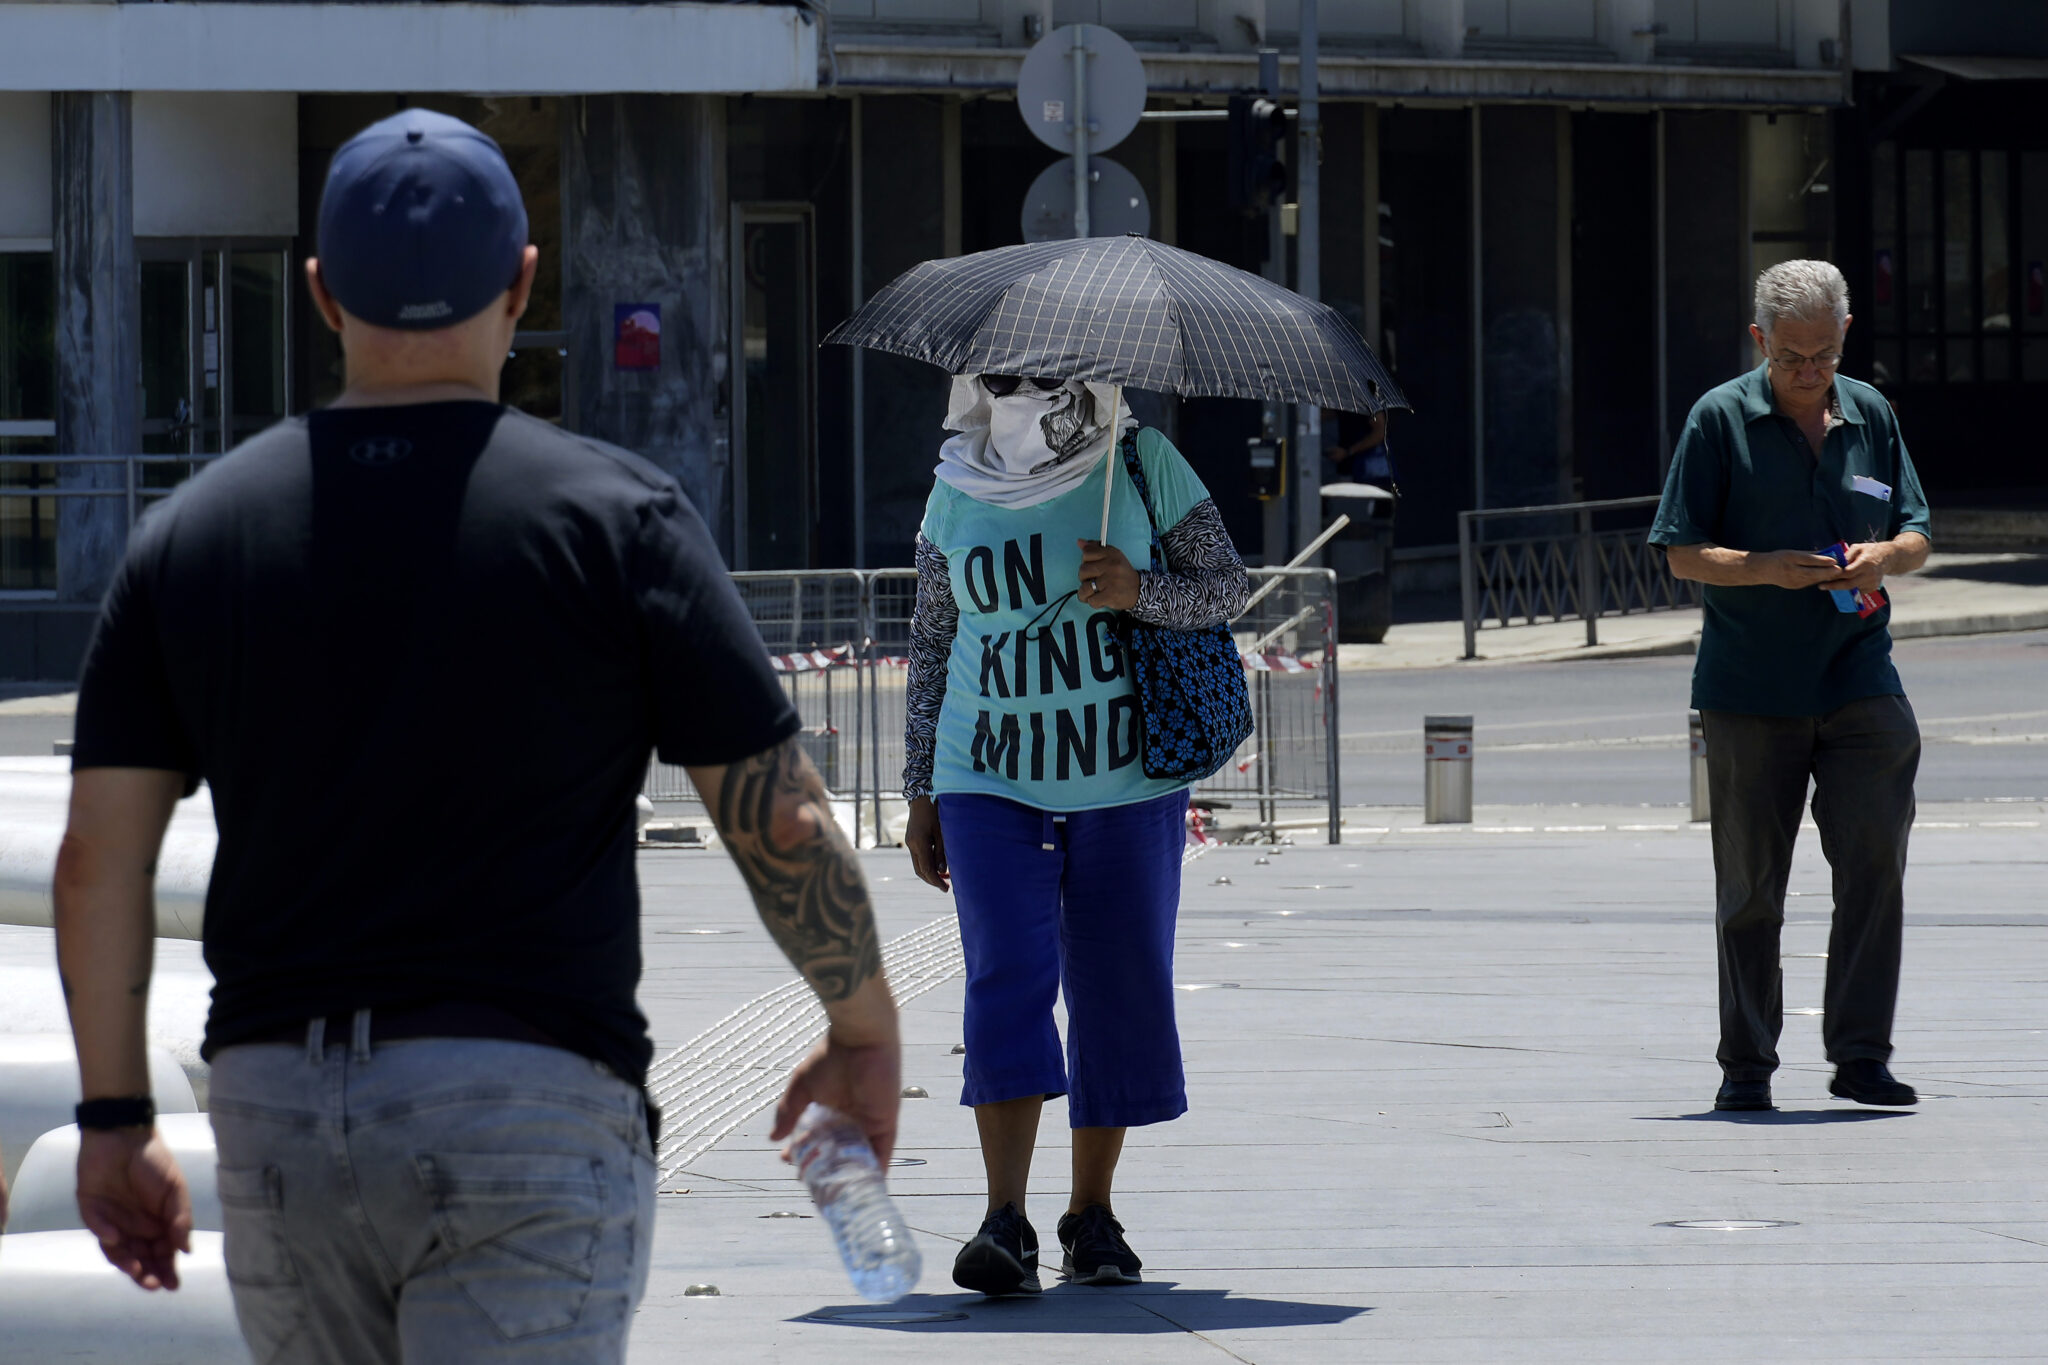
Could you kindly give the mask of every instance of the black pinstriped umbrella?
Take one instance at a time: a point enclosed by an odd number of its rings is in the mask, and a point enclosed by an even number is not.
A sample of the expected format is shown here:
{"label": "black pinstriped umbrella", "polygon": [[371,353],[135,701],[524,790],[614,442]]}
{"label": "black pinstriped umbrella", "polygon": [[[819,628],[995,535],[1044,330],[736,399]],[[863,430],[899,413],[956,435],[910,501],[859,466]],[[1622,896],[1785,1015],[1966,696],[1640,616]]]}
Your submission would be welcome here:
{"label": "black pinstriped umbrella", "polygon": [[854,345],[923,360],[956,374],[986,373],[1083,379],[1175,394],[1306,403],[1363,414],[1410,405],[1356,330],[1336,311],[1263,278],[1142,237],[1125,236],[1026,244],[919,264],[893,281],[825,339],[826,343]]}

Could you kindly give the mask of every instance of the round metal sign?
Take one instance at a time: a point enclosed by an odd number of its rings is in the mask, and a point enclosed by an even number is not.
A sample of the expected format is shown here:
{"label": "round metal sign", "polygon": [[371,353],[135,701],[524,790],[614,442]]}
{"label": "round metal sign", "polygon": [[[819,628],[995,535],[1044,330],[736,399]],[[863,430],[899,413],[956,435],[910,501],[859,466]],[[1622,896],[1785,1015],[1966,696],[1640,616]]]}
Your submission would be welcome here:
{"label": "round metal sign", "polygon": [[1116,146],[1136,128],[1146,100],[1147,84],[1143,64],[1133,46],[1109,28],[1086,24],[1058,27],[1035,44],[1023,60],[1018,83],[1019,111],[1031,133],[1064,155],[1075,152],[1074,138],[1076,46],[1085,48],[1085,117],[1089,127],[1088,146],[1090,153]]}
{"label": "round metal sign", "polygon": [[[1118,236],[1128,233],[1149,234],[1150,225],[1149,201],[1134,174],[1109,158],[1089,157],[1090,195],[1089,199],[1090,235],[1097,237]],[[1074,158],[1065,156],[1040,174],[1026,193],[1021,216],[1022,235],[1027,242],[1063,240],[1074,236]]]}

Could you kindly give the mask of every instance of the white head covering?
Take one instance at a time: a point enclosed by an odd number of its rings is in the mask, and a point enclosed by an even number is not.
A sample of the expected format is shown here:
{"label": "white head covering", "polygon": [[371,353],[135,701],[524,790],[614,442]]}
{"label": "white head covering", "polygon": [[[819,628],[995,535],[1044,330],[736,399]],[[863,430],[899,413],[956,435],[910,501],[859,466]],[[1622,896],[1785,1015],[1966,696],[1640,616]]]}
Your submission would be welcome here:
{"label": "white head covering", "polygon": [[[1047,392],[1026,381],[1011,395],[993,398],[975,375],[954,376],[945,427],[958,433],[943,444],[936,477],[979,501],[1010,508],[1028,507],[1056,498],[1084,482],[1112,446],[1115,435],[1135,424],[1128,405],[1121,402],[1118,386],[1070,379],[1059,389]],[[1117,420],[1113,425],[1104,417],[1117,403]]]}

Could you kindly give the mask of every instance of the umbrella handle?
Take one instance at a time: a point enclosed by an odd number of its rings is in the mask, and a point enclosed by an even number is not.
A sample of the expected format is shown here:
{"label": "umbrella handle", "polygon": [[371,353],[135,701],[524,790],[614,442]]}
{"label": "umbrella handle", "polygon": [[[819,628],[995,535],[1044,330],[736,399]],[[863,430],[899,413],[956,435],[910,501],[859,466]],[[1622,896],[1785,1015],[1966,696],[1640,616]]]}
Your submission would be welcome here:
{"label": "umbrella handle", "polygon": [[[1115,482],[1114,478],[1117,461],[1106,456],[1104,461],[1106,469],[1100,542],[1107,545],[1112,496]],[[1113,391],[1111,428],[1112,436],[1109,454],[1114,455],[1118,448],[1120,436],[1120,414],[1122,402],[1122,386],[1118,384]]]}

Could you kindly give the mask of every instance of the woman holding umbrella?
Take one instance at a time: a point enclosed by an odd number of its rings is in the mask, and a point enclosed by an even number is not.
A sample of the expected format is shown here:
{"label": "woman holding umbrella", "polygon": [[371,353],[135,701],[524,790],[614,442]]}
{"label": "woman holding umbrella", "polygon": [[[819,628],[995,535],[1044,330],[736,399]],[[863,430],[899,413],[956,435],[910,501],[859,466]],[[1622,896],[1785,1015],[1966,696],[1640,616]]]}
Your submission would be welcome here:
{"label": "woman holding umbrella", "polygon": [[[967,966],[964,1103],[974,1107],[988,1179],[988,1216],[955,1261],[955,1282],[990,1295],[1038,1292],[1036,1235],[1025,1214],[1026,1190],[1043,1100],[1066,1094],[1073,1133],[1073,1187],[1058,1228],[1064,1276],[1082,1285],[1136,1282],[1141,1266],[1112,1210],[1112,1183],[1127,1128],[1171,1120],[1187,1109],[1174,1007],[1172,956],[1185,832],[1187,784],[1145,775],[1134,687],[1120,646],[1119,612],[1177,630],[1216,626],[1243,609],[1248,580],[1212,499],[1185,460],[1159,432],[1137,427],[1114,386],[1039,376],[978,375],[955,378],[937,479],[915,549],[919,583],[911,640],[905,794],[912,801],[907,841],[919,877],[955,894]],[[1069,1017],[1064,1057],[1053,1017],[1054,996],[1063,988]],[[1166,562],[1151,562],[1148,501]],[[1099,540],[1106,490],[1110,500],[1108,544]]]}
{"label": "woman holding umbrella", "polygon": [[[1244,609],[1247,578],[1206,489],[1166,438],[1131,422],[1120,388],[1310,404],[1367,414],[1407,403],[1354,329],[1331,308],[1214,261],[1133,235],[1021,245],[920,264],[894,280],[826,339],[928,361],[955,375],[938,475],[917,544],[918,596],[912,632],[904,793],[911,802],[907,842],[920,877],[955,894],[967,964],[965,1102],[975,1109],[988,1178],[988,1216],[955,1262],[956,1282],[992,1294],[1036,1292],[1037,1238],[1025,1215],[1025,1191],[1043,1100],[1066,1093],[1073,1133],[1073,1187],[1059,1227],[1064,1273],[1079,1283],[1129,1283],[1141,1269],[1112,1210],[1112,1184],[1127,1128],[1172,1119],[1187,1109],[1170,980],[1188,785],[1226,762],[1251,725],[1236,646],[1220,626]],[[1070,1020],[1064,1058],[1051,1009],[1063,988]]]}

